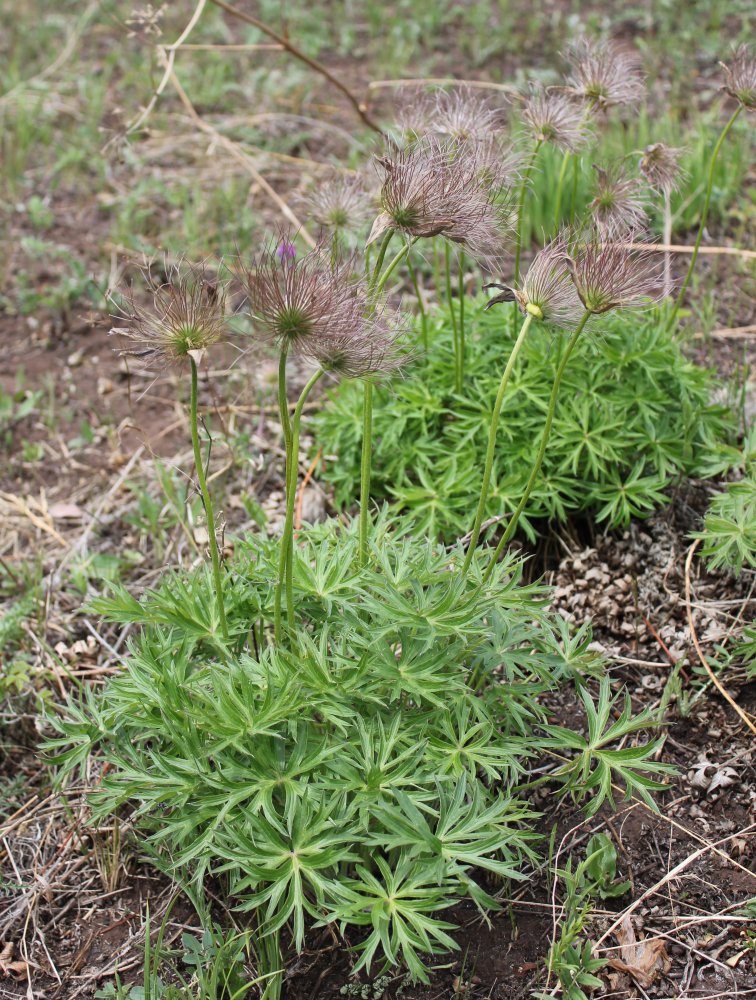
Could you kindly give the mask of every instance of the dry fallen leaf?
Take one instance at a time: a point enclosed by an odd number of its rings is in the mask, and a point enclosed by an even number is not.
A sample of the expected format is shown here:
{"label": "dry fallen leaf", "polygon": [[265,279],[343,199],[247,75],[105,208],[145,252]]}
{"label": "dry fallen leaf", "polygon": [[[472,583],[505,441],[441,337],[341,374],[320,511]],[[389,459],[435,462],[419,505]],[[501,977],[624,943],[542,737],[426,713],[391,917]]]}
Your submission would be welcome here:
{"label": "dry fallen leaf", "polygon": [[643,988],[650,987],[659,973],[669,971],[671,965],[663,939],[651,939],[638,941],[630,917],[625,917],[616,932],[616,937],[621,947],[621,958],[611,958],[608,963],[611,968],[628,974]]}
{"label": "dry fallen leaf", "polygon": [[79,519],[85,516],[85,512],[76,504],[63,502],[52,504],[48,509],[48,514],[54,519]]}
{"label": "dry fallen leaf", "polygon": [[11,961],[14,947],[12,942],[7,942],[2,948],[0,952],[0,974],[4,977],[11,975],[18,979],[25,978],[28,972],[28,963],[22,960]]}

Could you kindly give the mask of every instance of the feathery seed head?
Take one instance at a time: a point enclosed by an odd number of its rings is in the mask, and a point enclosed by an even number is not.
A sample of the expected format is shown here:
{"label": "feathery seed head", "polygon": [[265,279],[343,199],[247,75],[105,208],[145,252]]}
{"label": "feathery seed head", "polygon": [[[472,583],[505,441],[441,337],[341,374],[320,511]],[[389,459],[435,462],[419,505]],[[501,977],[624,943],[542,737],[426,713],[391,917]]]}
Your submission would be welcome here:
{"label": "feathery seed head", "polygon": [[378,378],[395,373],[407,360],[408,355],[400,349],[400,340],[404,336],[406,324],[402,325],[400,318],[387,319],[380,311],[365,321],[360,331],[328,337],[319,343],[313,353],[315,359],[326,372],[349,378]]}
{"label": "feathery seed head", "polygon": [[516,301],[523,314],[529,314],[540,321],[546,322],[561,328],[567,328],[575,325],[583,312],[572,278],[567,253],[569,246],[569,237],[567,233],[561,233],[536,254],[519,289],[496,285],[504,290],[502,294],[491,299],[486,305],[486,309],[499,302]]}
{"label": "feathery seed head", "polygon": [[583,38],[574,44],[566,55],[571,68],[567,81],[567,91],[601,110],[605,110],[612,105],[632,105],[641,101],[645,93],[645,84],[636,60],[612,42],[601,42]]}
{"label": "feathery seed head", "polygon": [[617,234],[640,228],[646,223],[646,206],[639,181],[626,175],[621,164],[614,164],[607,170],[595,164],[593,166],[597,176],[596,195],[587,208],[593,215],[593,221],[604,234]]}
{"label": "feathery seed head", "polygon": [[592,313],[602,313],[614,308],[639,308],[661,300],[663,296],[663,263],[660,254],[642,247],[634,246],[630,234],[623,240],[605,241],[599,232],[584,238],[577,238],[570,247],[567,259],[578,295],[586,310]]}
{"label": "feathery seed head", "polygon": [[353,278],[352,260],[333,264],[328,247],[319,246],[299,259],[285,258],[278,262],[274,251],[266,250],[245,277],[251,313],[257,328],[265,338],[281,348],[316,361],[325,371],[355,378],[388,375],[404,362],[398,343],[403,331],[399,318],[386,318],[382,309],[375,309],[364,278]]}
{"label": "feathery seed head", "polygon": [[586,146],[591,136],[590,124],[585,114],[584,109],[567,95],[553,91],[537,90],[528,95],[521,115],[535,141],[550,143],[563,151],[573,153],[577,152]]}
{"label": "feathery seed head", "polygon": [[467,86],[463,86],[447,91],[440,91],[436,93],[435,110],[431,123],[431,128],[441,134],[457,140],[478,142],[484,140],[503,129],[506,121],[505,110],[490,97],[482,94]]}
{"label": "feathery seed head", "polygon": [[[251,315],[260,334],[279,348],[285,347],[292,352],[312,356],[320,343],[331,337],[346,336],[362,329],[367,306],[367,293],[362,283],[351,279],[349,262],[333,265],[323,246],[319,246],[299,258],[279,257],[276,249],[266,249],[244,276]],[[279,246],[288,241],[278,240]]]}
{"label": "feathery seed head", "polygon": [[735,49],[727,63],[720,63],[724,71],[726,92],[746,109],[752,111],[756,111],[756,57],[745,44]]}
{"label": "feathery seed head", "polygon": [[651,188],[667,196],[679,188],[684,176],[679,161],[683,152],[681,148],[670,147],[663,143],[655,143],[645,147],[638,164],[638,168]]}
{"label": "feathery seed head", "polygon": [[407,238],[424,238],[441,236],[464,247],[473,256],[488,262],[501,255],[504,241],[508,234],[509,213],[498,199],[501,192],[482,179],[474,145],[426,136],[404,148],[391,150],[387,156],[378,158],[378,162],[384,173],[381,197],[383,211],[375,220],[368,241],[368,245],[391,229],[401,231]]}
{"label": "feathery seed head", "polygon": [[522,173],[526,158],[522,150],[516,146],[511,136],[505,133],[496,133],[476,142],[474,148],[474,160],[481,185],[502,193],[512,190],[522,180]]}
{"label": "feathery seed head", "polygon": [[318,184],[302,201],[305,209],[313,219],[317,223],[324,229],[332,231],[353,230],[357,228],[369,218],[372,208],[370,199],[357,178],[349,176],[337,176],[332,179]]}
{"label": "feathery seed head", "polygon": [[156,280],[150,265],[144,269],[144,276],[152,291],[152,304],[144,308],[136,304],[132,294],[129,310],[120,312],[114,318],[125,325],[115,327],[109,332],[125,337],[134,342],[135,347],[121,349],[120,354],[143,358],[147,363],[156,367],[179,363],[194,352],[202,352],[219,339],[225,331],[225,306],[226,288],[208,270],[205,264],[194,264],[182,259],[177,263],[163,266],[163,278]]}
{"label": "feathery seed head", "polygon": [[448,90],[421,93],[408,102],[404,103],[397,113],[397,123],[404,138],[411,140],[434,134],[456,140],[478,142],[503,129],[506,121],[506,110],[489,95],[485,95],[465,84]]}

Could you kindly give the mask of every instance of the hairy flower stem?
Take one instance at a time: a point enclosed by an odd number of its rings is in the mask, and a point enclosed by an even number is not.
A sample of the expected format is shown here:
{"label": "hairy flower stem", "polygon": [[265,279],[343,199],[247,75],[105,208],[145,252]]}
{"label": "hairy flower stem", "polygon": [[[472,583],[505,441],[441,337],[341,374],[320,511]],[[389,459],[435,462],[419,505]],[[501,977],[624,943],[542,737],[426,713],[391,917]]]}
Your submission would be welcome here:
{"label": "hairy flower stem", "polygon": [[570,226],[574,226],[577,212],[577,199],[578,191],[579,169],[580,166],[578,157],[573,158],[572,181],[572,186],[570,212]]}
{"label": "hairy flower stem", "polygon": [[375,286],[382,268],[389,244],[393,236],[393,230],[388,230],[384,235],[379,246],[378,255],[372,273],[368,282],[368,290],[371,294],[375,292]]}
{"label": "hairy flower stem", "polygon": [[593,313],[586,311],[572,334],[560,359],[556,372],[549,401],[546,419],[539,448],[524,492],[515,510],[483,576],[484,583],[489,579],[494,567],[506,545],[514,535],[519,519],[530,497],[538,477],[545,453],[553,421],[560,384],[568,361],[588,320]]}
{"label": "hairy flower stem", "polygon": [[467,573],[479,539],[489,493],[495,451],[497,431],[503,402],[507,386],[517,357],[523,344],[534,315],[529,312],[523,321],[519,334],[510,354],[500,382],[493,409],[489,430],[488,443],[485,460],[481,493],[468,548],[462,570],[463,575]]}
{"label": "hairy flower stem", "polygon": [[564,153],[560,169],[556,192],[556,196],[554,218],[554,234],[558,233],[561,224],[562,204],[563,194],[567,171],[572,153],[569,150]]}
{"label": "hairy flower stem", "polygon": [[[282,347],[279,359],[278,382],[278,397],[279,415],[284,438],[285,459],[284,482],[287,483],[291,464],[291,424],[289,414],[286,384],[286,367],[288,351],[288,344],[284,343]],[[293,540],[286,554],[287,560],[292,558]]]}
{"label": "hairy flower stem", "polygon": [[224,639],[228,641],[228,631],[225,611],[219,552],[217,542],[214,511],[207,484],[203,459],[199,441],[197,403],[198,393],[198,371],[196,362],[190,354],[191,370],[191,388],[190,411],[191,433],[195,467],[207,520],[208,540],[211,556],[213,578],[221,631]]}
{"label": "hairy flower stem", "polygon": [[365,566],[367,559],[367,541],[369,521],[369,504],[371,480],[372,434],[373,387],[371,381],[365,380],[363,388],[364,393],[363,402],[363,419],[360,488],[359,539],[358,563],[360,567]]}
{"label": "hairy flower stem", "polygon": [[421,331],[423,350],[427,355],[428,347],[428,323],[427,312],[423,296],[420,288],[418,276],[416,268],[410,266],[409,270],[411,279],[417,300],[419,313],[421,322]]}
{"label": "hairy flower stem", "polygon": [[[665,191],[664,195],[663,218],[663,241],[666,247],[671,244],[672,232],[672,221],[671,200],[669,192]],[[671,255],[669,250],[664,250],[664,257],[663,286],[663,295],[666,300],[671,292]]]}
{"label": "hairy flower stem", "polygon": [[743,106],[739,104],[722,131],[712,153],[709,168],[705,198],[696,240],[686,275],[675,302],[668,324],[668,330],[673,327],[694,270],[708,217],[714,178],[714,173],[719,154],[725,139],[738,117]]}
{"label": "hairy flower stem", "polygon": [[[367,379],[364,383],[362,441],[360,479],[360,502],[358,536],[358,565],[364,567],[367,557],[367,540],[369,521],[369,506],[371,475],[372,445],[372,413],[373,403],[372,384]],[[382,239],[374,268],[368,283],[372,303],[374,304],[389,275],[409,251],[409,243],[405,245],[388,265],[383,276],[379,278],[390,240],[394,233],[390,229]]]}
{"label": "hairy flower stem", "polygon": [[286,479],[286,514],[279,558],[279,574],[275,596],[274,613],[274,630],[276,642],[280,643],[282,636],[282,596],[285,583],[286,592],[288,628],[293,628],[295,617],[293,591],[293,532],[294,514],[298,475],[298,464],[301,417],[304,405],[313,387],[324,373],[321,368],[311,376],[300,395],[295,408],[291,424],[290,459],[288,463]]}
{"label": "hairy flower stem", "polygon": [[454,362],[454,383],[456,392],[462,392],[462,372],[460,364],[460,339],[457,314],[454,305],[451,272],[451,252],[448,242],[444,247],[445,270],[445,288],[448,308],[452,327]]}
{"label": "hairy flower stem", "polygon": [[460,392],[464,378],[465,358],[465,285],[464,281],[465,261],[465,255],[460,249],[458,263],[459,328],[460,362]]}
{"label": "hairy flower stem", "polygon": [[379,295],[383,290],[390,276],[396,268],[409,253],[411,248],[417,240],[417,237],[411,240],[402,247],[392,259],[386,267],[383,273],[375,283],[373,290],[373,305]]}
{"label": "hairy flower stem", "polygon": [[[535,143],[522,179],[518,201],[515,237],[515,264],[513,285],[519,284],[522,244],[522,229],[525,201],[535,163],[543,142],[540,138]],[[513,302],[513,331],[516,327],[519,311],[518,304]]]}

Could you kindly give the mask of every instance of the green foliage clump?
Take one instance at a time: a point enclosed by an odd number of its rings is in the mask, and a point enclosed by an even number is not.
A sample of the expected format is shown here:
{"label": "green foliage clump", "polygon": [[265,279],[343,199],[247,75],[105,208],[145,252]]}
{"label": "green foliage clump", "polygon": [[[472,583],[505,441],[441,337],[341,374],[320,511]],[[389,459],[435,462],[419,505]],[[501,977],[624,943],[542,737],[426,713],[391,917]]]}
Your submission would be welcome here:
{"label": "green foliage clump", "polygon": [[[589,510],[611,527],[626,525],[632,517],[648,515],[667,501],[665,492],[680,474],[711,476],[727,465],[726,449],[720,449],[721,441],[734,431],[727,409],[711,404],[714,376],[686,359],[674,338],[655,318],[618,313],[593,318],[566,369],[541,476],[520,521],[531,539],[537,533],[533,521],[545,518],[561,520],[575,512]],[[471,513],[477,502],[492,407],[501,373],[515,336],[508,311],[483,311],[479,301],[471,311],[465,386],[461,395],[454,392],[449,313],[440,307],[430,319],[430,351],[417,360],[405,379],[375,393],[372,493],[380,499],[392,499],[398,508],[408,510],[429,533],[449,539],[464,535],[471,527]],[[488,518],[509,515],[522,497],[540,435],[562,343],[557,333],[533,329],[524,345],[504,403],[487,513]],[[354,503],[359,483],[361,388],[346,381],[332,391],[328,402],[314,418],[316,438],[326,457],[323,476],[333,486],[338,507]]]}
{"label": "green foliage clump", "polygon": [[692,535],[702,540],[701,553],[710,569],[730,569],[739,575],[744,568],[756,569],[756,462],[749,467],[744,479],[726,484],[725,489],[714,497],[705,516],[703,530]]}
{"label": "green foliage clump", "polygon": [[[453,571],[463,554],[420,539],[413,524],[397,529],[384,510],[371,529],[368,565],[359,568],[357,530],[330,522],[301,534],[292,565],[298,625],[279,645],[267,643],[261,624],[271,620],[279,542],[256,537],[243,544],[226,586],[228,641],[223,640],[207,568],[186,579],[173,575],[138,602],[121,590],[96,604],[111,620],[139,622],[144,628],[131,642],[125,671],[110,682],[103,696],[85,690],[82,705],[69,707],[50,746],[69,770],[97,751],[110,765],[91,801],[99,816],[130,803],[154,850],[200,892],[205,876],[217,876],[242,910],[255,911],[257,927],[274,936],[288,923],[296,948],[303,948],[308,922],[334,923],[363,935],[355,969],[404,963],[415,979],[427,979],[424,955],[455,948],[446,911],[459,899],[470,898],[483,910],[497,906],[489,882],[522,879],[535,856],[534,814],[522,790],[529,762],[560,741],[537,697],[559,682],[601,672],[586,628],[571,636],[564,622],[546,609],[542,587],[522,583],[522,562],[510,553],[483,582],[484,558],[474,560],[467,575]],[[659,783],[642,775],[666,770],[652,759],[657,743],[639,747],[631,736],[650,716],[613,718],[608,680],[603,679],[597,706],[584,690],[590,737],[573,747],[562,747],[555,785],[579,800],[611,797],[612,782],[647,797]]]}

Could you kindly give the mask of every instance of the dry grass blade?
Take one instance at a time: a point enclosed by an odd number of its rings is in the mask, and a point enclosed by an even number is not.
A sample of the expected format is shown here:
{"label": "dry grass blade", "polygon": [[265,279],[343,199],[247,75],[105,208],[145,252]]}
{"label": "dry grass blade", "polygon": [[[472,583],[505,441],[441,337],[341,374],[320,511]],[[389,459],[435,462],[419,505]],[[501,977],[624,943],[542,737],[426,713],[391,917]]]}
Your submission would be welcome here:
{"label": "dry grass blade", "polygon": [[344,95],[366,126],[377,133],[382,134],[382,130],[368,115],[365,108],[343,82],[332,74],[328,68],[318,61],[308,56],[287,38],[279,34],[262,21],[220,0],[211,0],[211,2],[229,14],[253,26],[276,42],[292,55],[299,60],[321,75]]}
{"label": "dry grass blade", "polygon": [[[698,254],[711,255],[737,256],[747,259],[756,259],[756,251],[746,249],[738,247],[722,246],[703,246],[698,249]],[[686,254],[693,254],[696,248],[691,245],[655,243],[636,243],[622,244],[629,247],[657,252],[670,252]]]}
{"label": "dry grass blade", "polygon": [[662,887],[675,878],[698,859],[717,847],[753,830],[756,824],[752,824],[746,829],[722,838],[711,844],[706,844],[685,858],[668,872],[651,887],[643,892],[631,905],[621,912],[595,943],[594,950],[617,930],[630,915],[634,912],[651,896],[658,892]]}
{"label": "dry grass blade", "polygon": [[306,243],[311,247],[315,247],[316,242],[304,227],[290,207],[253,165],[250,158],[236,143],[224,136],[202,118],[197,112],[171,67],[168,77],[186,110],[199,129],[206,134],[212,137],[213,141],[228,151],[250,174],[261,188],[265,191],[278,207],[284,216],[296,229]]}
{"label": "dry grass blade", "polygon": [[26,500],[13,494],[0,491],[0,504],[4,505],[9,509],[21,515],[38,529],[52,536],[61,547],[67,549],[70,543],[55,529],[45,501],[43,497],[40,501]]}
{"label": "dry grass blade", "polygon": [[126,134],[132,133],[140,128],[149,117],[169,81],[174,66],[176,53],[182,46],[196,26],[206,5],[207,0],[199,0],[188,23],[176,42],[169,46],[157,46],[164,65],[164,73],[148,104],[132,122],[126,127]]}
{"label": "dry grass blade", "polygon": [[687,618],[689,625],[690,633],[698,658],[712,682],[721,695],[736,712],[751,732],[756,734],[756,726],[749,716],[737,703],[725,688],[710,666],[701,648],[698,638],[693,617],[691,599],[691,565],[693,556],[700,543],[700,538],[689,547],[685,562],[685,593]]}

